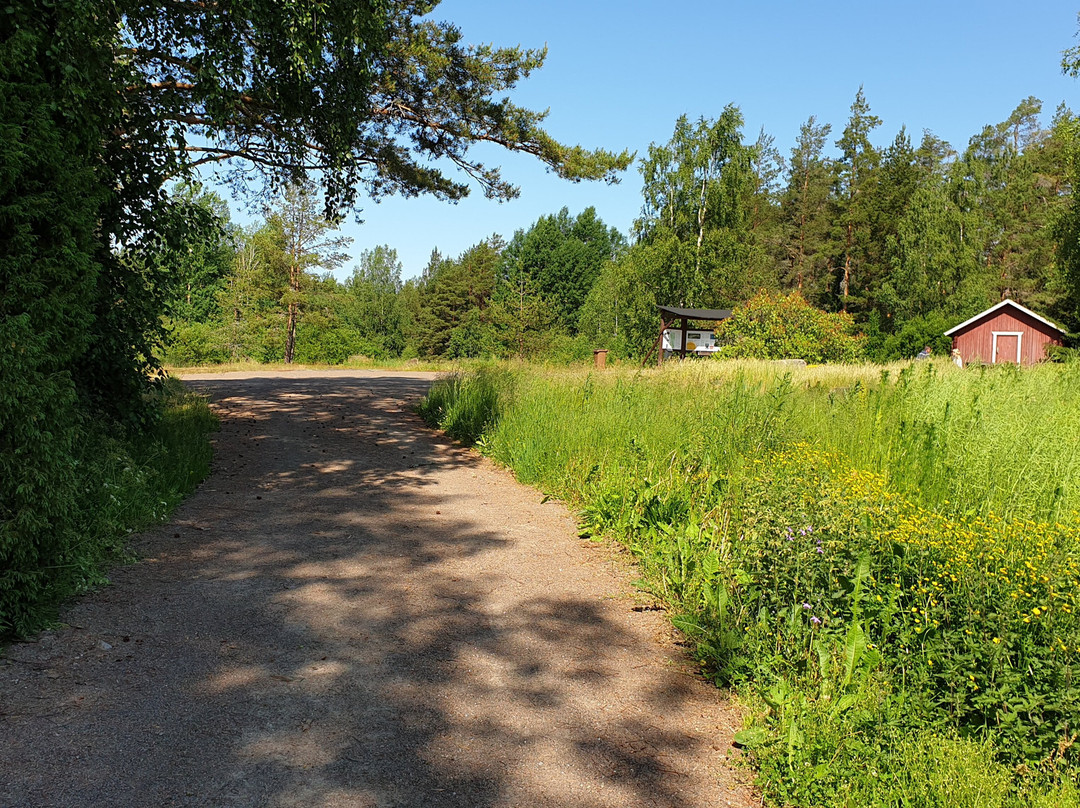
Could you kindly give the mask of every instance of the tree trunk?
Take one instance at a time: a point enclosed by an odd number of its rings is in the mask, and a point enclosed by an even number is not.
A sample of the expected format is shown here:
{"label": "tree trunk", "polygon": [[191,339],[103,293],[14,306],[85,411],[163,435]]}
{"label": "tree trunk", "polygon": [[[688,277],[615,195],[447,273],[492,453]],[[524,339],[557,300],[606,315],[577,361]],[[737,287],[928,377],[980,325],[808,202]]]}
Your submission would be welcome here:
{"label": "tree trunk", "polygon": [[295,342],[295,336],[298,308],[296,302],[291,302],[288,307],[287,313],[286,336],[284,362],[291,365],[294,356]]}
{"label": "tree trunk", "polygon": [[805,248],[807,219],[806,208],[807,204],[809,181],[809,169],[808,165],[804,168],[803,177],[802,195],[800,200],[798,250],[798,289],[801,293],[803,286],[803,278],[805,270],[806,254]]}
{"label": "tree trunk", "polygon": [[519,310],[518,333],[518,356],[519,360],[524,360],[524,330],[525,326],[524,321],[524,276],[522,275],[519,280]]}
{"label": "tree trunk", "polygon": [[842,311],[847,312],[847,300],[849,292],[851,273],[851,255],[853,243],[853,228],[850,222],[847,226],[847,238],[844,269],[841,284],[841,290],[843,299],[842,304]]}
{"label": "tree trunk", "polygon": [[698,231],[696,247],[696,266],[695,285],[699,282],[701,267],[701,250],[703,241],[704,225],[706,214],[706,196],[708,176],[705,176],[702,181],[700,201],[698,212]]}
{"label": "tree trunk", "polygon": [[[299,304],[295,298],[288,304],[287,315],[285,352],[284,363],[291,364],[294,358],[296,329],[299,311]],[[300,291],[300,278],[301,270],[295,253],[290,270],[290,289],[294,295],[298,295]]]}

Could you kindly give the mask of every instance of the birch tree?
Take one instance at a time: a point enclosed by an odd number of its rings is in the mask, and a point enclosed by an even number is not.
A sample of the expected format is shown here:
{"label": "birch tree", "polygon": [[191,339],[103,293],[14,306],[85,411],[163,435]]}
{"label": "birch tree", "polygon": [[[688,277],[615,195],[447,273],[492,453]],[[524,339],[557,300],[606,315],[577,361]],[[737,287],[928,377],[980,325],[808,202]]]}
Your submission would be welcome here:
{"label": "birch tree", "polygon": [[[754,150],[742,143],[742,113],[733,105],[728,105],[716,120],[701,118],[692,123],[685,115],[677,119],[671,140],[662,146],[652,145],[640,167],[644,182],[644,202],[641,217],[634,226],[639,242],[656,245],[673,239],[680,247],[670,246],[675,253],[690,253],[691,262],[680,261],[676,283],[680,290],[679,297],[684,304],[702,296],[710,286],[708,275],[716,252],[707,241],[710,231],[736,231],[746,226],[746,193],[754,191],[750,168]],[[730,244],[732,233],[728,232],[719,241]]]}

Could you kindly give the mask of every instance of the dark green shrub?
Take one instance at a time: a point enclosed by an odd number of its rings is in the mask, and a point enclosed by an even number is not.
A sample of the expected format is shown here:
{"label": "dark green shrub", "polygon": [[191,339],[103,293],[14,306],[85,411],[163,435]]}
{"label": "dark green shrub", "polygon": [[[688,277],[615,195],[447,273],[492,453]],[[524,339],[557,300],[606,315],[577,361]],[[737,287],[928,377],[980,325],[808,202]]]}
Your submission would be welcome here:
{"label": "dark green shrub", "polygon": [[1046,355],[1047,361],[1060,363],[1077,361],[1080,357],[1080,350],[1074,347],[1051,345],[1046,348]]}
{"label": "dark green shrub", "polygon": [[364,348],[368,346],[359,339],[357,334],[349,329],[341,327],[323,327],[301,321],[297,331],[297,341],[295,359],[298,363],[338,365],[344,362],[352,355],[364,352]]}
{"label": "dark green shrub", "polygon": [[927,345],[931,346],[935,356],[948,356],[951,350],[952,342],[950,337],[945,336],[945,331],[960,323],[961,319],[948,317],[940,312],[934,312],[923,316],[917,317],[902,324],[897,332],[876,334],[867,351],[873,359],[880,362],[887,362],[913,358]]}
{"label": "dark green shrub", "polygon": [[[28,635],[51,620],[60,601],[103,583],[106,567],[124,559],[128,534],[164,517],[209,472],[210,446],[207,436],[216,423],[203,398],[185,392],[179,382],[169,382],[155,397],[154,408],[162,414],[153,427],[134,438],[104,423],[79,422],[70,434],[78,437],[63,444],[64,454],[43,455],[52,461],[48,473],[35,475],[42,484],[54,486],[49,493],[28,485],[4,502],[7,508],[0,529],[0,637]],[[55,405],[62,416],[68,402],[59,398]],[[38,447],[34,442],[26,443],[31,452]]]}

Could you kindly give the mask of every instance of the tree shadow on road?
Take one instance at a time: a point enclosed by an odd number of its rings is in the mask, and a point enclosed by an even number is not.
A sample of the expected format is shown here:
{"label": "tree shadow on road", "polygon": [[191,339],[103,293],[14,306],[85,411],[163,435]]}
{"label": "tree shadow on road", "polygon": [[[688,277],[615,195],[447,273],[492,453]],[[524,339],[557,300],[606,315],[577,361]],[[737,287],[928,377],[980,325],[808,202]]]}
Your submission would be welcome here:
{"label": "tree shadow on road", "polygon": [[542,506],[535,501],[512,508],[461,482],[479,465],[476,457],[420,428],[408,410],[427,385],[414,379],[335,379],[200,382],[222,416],[214,474],[167,526],[149,535],[142,546],[146,562],[117,572],[115,586],[75,607],[67,621],[78,627],[59,632],[30,683],[0,669],[0,696],[16,710],[0,732],[0,744],[13,751],[0,765],[0,803],[7,805],[392,806],[703,806],[701,775],[702,739],[665,719],[701,699],[694,681],[661,659],[646,638],[616,621],[600,597],[557,586],[557,554],[535,536]]}

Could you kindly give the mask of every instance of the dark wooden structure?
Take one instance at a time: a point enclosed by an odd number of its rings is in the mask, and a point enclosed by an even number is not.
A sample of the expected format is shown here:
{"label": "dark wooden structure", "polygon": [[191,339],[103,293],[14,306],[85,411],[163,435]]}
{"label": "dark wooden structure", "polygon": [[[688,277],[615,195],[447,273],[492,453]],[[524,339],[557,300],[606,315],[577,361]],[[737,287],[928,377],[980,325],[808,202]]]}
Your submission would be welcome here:
{"label": "dark wooden structure", "polygon": [[972,361],[989,364],[1012,363],[1028,365],[1045,360],[1047,345],[1063,345],[1065,333],[1061,328],[1010,299],[1006,299],[944,333],[952,338],[953,349],[958,351],[965,365]]}
{"label": "dark wooden structure", "polygon": [[642,366],[648,363],[653,351],[657,351],[658,359],[658,365],[662,365],[664,352],[662,347],[664,332],[674,323],[681,320],[681,337],[679,353],[681,359],[686,357],[687,333],[690,321],[697,321],[718,322],[732,317],[732,310],[682,308],[657,305],[661,315],[661,325],[658,337],[643,360]]}

